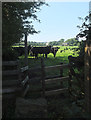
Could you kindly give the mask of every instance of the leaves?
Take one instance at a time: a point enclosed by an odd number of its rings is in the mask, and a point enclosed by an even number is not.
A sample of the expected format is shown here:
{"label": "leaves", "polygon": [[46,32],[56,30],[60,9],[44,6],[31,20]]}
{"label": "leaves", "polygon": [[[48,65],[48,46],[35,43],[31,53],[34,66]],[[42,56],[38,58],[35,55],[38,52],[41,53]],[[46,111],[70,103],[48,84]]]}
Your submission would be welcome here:
{"label": "leaves", "polygon": [[40,7],[44,4],[46,3],[44,2],[40,2],[42,1],[38,0],[38,2],[3,2],[2,5],[2,22],[3,20],[2,27],[2,39],[3,37],[2,44],[4,49],[5,49],[11,46],[15,43],[19,42],[20,40],[23,36],[26,31],[28,35],[29,34],[39,33],[39,31],[37,31],[34,29],[33,20],[37,20],[39,22],[41,21],[37,19],[39,18],[37,17],[36,12],[39,11],[40,11]]}
{"label": "leaves", "polygon": [[77,25],[77,26],[80,30],[80,33],[78,34],[77,35],[78,38],[81,37],[79,38],[86,37],[87,39],[89,27],[90,25],[88,21],[89,20],[89,16],[84,17],[86,18],[79,17],[77,18],[83,22],[81,26]]}

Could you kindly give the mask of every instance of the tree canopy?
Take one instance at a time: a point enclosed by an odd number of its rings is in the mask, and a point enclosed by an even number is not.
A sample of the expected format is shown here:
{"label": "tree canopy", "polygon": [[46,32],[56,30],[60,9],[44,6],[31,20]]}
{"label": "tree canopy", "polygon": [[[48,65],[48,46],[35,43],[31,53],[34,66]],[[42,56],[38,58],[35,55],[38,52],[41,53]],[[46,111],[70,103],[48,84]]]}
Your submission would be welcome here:
{"label": "tree canopy", "polygon": [[72,39],[67,39],[65,42],[69,44],[69,46],[76,46],[80,43],[79,42],[76,38],[70,38]]}
{"label": "tree canopy", "polygon": [[2,44],[3,48],[7,48],[11,46],[13,44],[20,41],[20,40],[23,36],[26,31],[27,34],[31,33],[30,34],[38,33],[39,32],[34,29],[33,20],[36,20],[40,22],[40,21],[37,16],[36,13],[38,11],[40,11],[40,7],[44,4],[48,5],[44,2],[39,1],[37,2],[3,2],[2,5],[2,22],[3,20],[2,25]]}

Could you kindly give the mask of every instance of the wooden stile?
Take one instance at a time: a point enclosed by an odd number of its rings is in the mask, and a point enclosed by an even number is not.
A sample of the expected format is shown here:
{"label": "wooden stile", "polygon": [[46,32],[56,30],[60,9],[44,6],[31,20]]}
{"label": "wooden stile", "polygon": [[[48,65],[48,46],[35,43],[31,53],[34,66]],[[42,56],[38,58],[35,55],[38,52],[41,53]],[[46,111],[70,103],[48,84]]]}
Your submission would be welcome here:
{"label": "wooden stile", "polygon": [[[43,92],[42,93],[43,97],[50,95],[60,94],[61,93],[67,91],[69,87],[67,88],[63,88],[63,84],[63,81],[67,80],[68,82],[70,78],[69,76],[63,77],[63,70],[64,68],[68,68],[69,70],[69,64],[65,64],[61,63],[61,65],[52,66],[46,67],[45,68],[43,59],[41,59],[41,63],[42,77],[41,76],[42,82],[42,88]],[[49,70],[59,69],[60,71],[60,76],[59,77],[51,78],[46,79],[45,74],[45,69],[47,72],[47,70],[51,69]],[[62,87],[61,89],[58,89],[49,91],[45,91],[45,88],[47,84],[55,83],[59,82],[61,83],[61,86],[59,87]]]}
{"label": "wooden stile", "polygon": [[45,81],[46,84],[50,84],[54,82],[58,82],[62,81],[69,80],[69,76],[65,77],[60,78],[62,77],[57,78],[47,79]]}
{"label": "wooden stile", "polygon": [[19,61],[3,61],[2,64],[4,66],[17,66],[17,65]]}
{"label": "wooden stile", "polygon": [[48,91],[45,92],[45,96],[53,95],[63,93],[69,89],[67,88],[62,88],[64,89],[59,89]]}
{"label": "wooden stile", "polygon": [[[3,95],[7,93],[8,95],[8,91],[10,95],[10,91],[14,93],[15,91],[15,93],[19,91],[20,91],[21,94],[21,91],[26,91],[25,89],[29,88],[26,84],[28,84],[29,77],[28,76],[28,71],[27,73],[27,74],[23,73],[29,70],[28,69],[28,66],[27,66],[20,68],[20,64],[19,61],[5,61],[4,63],[3,61],[3,65],[4,69],[2,73],[3,77],[2,86],[3,90],[1,91],[3,91]],[[27,76],[23,77],[25,76],[22,77],[23,74],[24,74]],[[25,94],[26,93],[28,92],[24,92],[24,93],[23,97]],[[5,68],[6,68],[8,67],[8,68],[6,71]],[[26,85],[26,87],[24,86]],[[15,66],[17,67],[14,67]]]}
{"label": "wooden stile", "polygon": [[63,68],[68,68],[70,66],[68,64],[64,64],[62,65],[58,65],[45,67],[45,70],[51,69],[55,69],[53,68],[57,69],[60,68],[58,69]]}
{"label": "wooden stile", "polygon": [[19,70],[7,70],[1,73],[4,75],[8,75],[6,76],[13,75],[17,75],[19,72]]}
{"label": "wooden stile", "polygon": [[29,77],[27,75],[26,78],[20,83],[24,86],[26,83],[27,81],[28,83]]}
{"label": "wooden stile", "polygon": [[24,71],[28,70],[28,66],[24,66],[26,67],[21,68],[21,72],[25,72]]}
{"label": "wooden stile", "polygon": [[41,59],[41,70],[42,76],[41,74],[42,84],[42,88],[43,92],[42,96],[45,97],[45,75],[44,62],[42,57]]}
{"label": "wooden stile", "polygon": [[[60,67],[60,77],[63,77],[63,69],[64,68]],[[63,81],[60,81],[60,86],[63,87]],[[63,65],[63,63],[60,64]]]}
{"label": "wooden stile", "polygon": [[[9,88],[13,89],[14,87],[17,87],[20,84],[19,77],[20,74],[19,74],[19,68],[18,69],[19,61],[6,61],[2,63],[3,64],[4,70],[2,71],[2,88],[3,88],[3,90],[7,88],[7,92]],[[8,67],[8,70],[5,70],[6,67]],[[13,66],[16,66],[16,68],[13,68]],[[14,78],[14,77],[12,77],[13,76],[15,75],[16,77]],[[11,67],[12,67],[12,70],[11,70]],[[10,68],[9,67],[10,66]],[[10,69],[10,70],[9,69]],[[11,77],[10,76],[11,76]],[[12,87],[13,86],[13,87]]]}

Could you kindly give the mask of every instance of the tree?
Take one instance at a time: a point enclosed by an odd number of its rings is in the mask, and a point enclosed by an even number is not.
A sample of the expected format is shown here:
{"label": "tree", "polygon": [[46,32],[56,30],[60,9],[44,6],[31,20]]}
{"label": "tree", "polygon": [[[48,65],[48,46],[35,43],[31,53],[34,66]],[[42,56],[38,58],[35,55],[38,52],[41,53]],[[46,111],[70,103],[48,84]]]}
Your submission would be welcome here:
{"label": "tree", "polygon": [[81,19],[82,21],[83,22],[81,26],[79,25],[76,26],[79,28],[80,32],[81,33],[77,34],[76,38],[80,38],[84,37],[87,38],[88,37],[89,27],[90,27],[89,20],[89,16],[84,17],[86,18],[78,17],[80,21]]}
{"label": "tree", "polygon": [[72,38],[65,41],[65,42],[72,46],[77,46],[79,41],[77,40],[75,39],[77,38]]}
{"label": "tree", "polygon": [[40,8],[43,4],[47,5],[46,3],[39,0],[36,2],[3,2],[2,5],[2,22],[3,20],[2,25],[2,48],[3,54],[6,54],[7,50],[10,49],[11,46],[15,43],[19,42],[21,38],[22,38],[25,33],[30,34],[28,33],[32,34],[40,32],[34,29],[33,20],[37,20],[39,23],[40,21],[37,17],[36,12],[41,10]]}
{"label": "tree", "polygon": [[[81,26],[80,25],[76,26],[78,27],[80,31],[79,34],[78,33],[76,37],[77,39],[82,38],[82,40],[80,43],[79,47],[80,49],[79,55],[83,55],[84,58],[85,48],[86,41],[87,39],[88,41],[88,35],[90,26],[89,21],[89,17],[88,14],[85,18],[79,17],[78,16],[79,20],[83,20],[81,21],[83,22]],[[84,37],[86,40],[84,40],[83,39]]]}

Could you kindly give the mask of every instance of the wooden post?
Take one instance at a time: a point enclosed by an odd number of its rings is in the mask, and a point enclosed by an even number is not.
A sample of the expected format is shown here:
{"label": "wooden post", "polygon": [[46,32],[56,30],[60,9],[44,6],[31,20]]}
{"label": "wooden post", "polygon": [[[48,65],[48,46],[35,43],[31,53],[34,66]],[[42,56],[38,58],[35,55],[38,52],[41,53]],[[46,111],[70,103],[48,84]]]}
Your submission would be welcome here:
{"label": "wooden post", "polygon": [[71,70],[70,62],[69,64],[69,77],[68,84],[69,96],[71,95],[72,83],[71,84],[72,79]]}
{"label": "wooden post", "polygon": [[[63,68],[60,68],[60,77],[63,77]],[[60,83],[61,89],[63,86],[63,81],[61,81]],[[59,63],[62,65],[63,65],[63,63]]]}
{"label": "wooden post", "polygon": [[[85,103],[86,101],[85,107],[88,113],[91,114],[91,11],[90,11],[89,16],[89,20],[90,24],[88,37],[86,42],[85,53],[85,59],[84,57],[85,64],[84,71],[85,75],[84,79],[85,77]],[[89,5],[90,5],[89,8],[90,6],[90,10],[91,10],[91,1]]]}
{"label": "wooden post", "polygon": [[27,41],[27,33],[25,33],[25,64],[28,65],[28,54]]}
{"label": "wooden post", "polygon": [[41,71],[42,75],[41,73],[42,84],[42,88],[43,92],[42,96],[45,97],[45,76],[44,63],[43,58],[41,58]]}
{"label": "wooden post", "polygon": [[[2,2],[0,2],[0,66],[2,66]],[[0,67],[0,120],[2,117],[2,67]],[[4,46],[3,45],[3,47],[4,47]]]}

